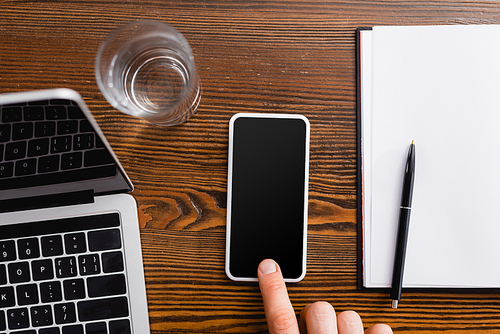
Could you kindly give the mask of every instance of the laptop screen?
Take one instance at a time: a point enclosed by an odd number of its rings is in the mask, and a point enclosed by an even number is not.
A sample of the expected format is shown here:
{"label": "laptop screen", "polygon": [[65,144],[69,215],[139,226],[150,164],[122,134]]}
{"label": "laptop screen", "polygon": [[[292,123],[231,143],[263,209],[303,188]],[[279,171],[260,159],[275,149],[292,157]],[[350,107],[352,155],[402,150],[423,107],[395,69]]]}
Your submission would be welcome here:
{"label": "laptop screen", "polygon": [[98,195],[128,192],[134,188],[128,178],[80,95],[69,89],[50,90],[7,94],[0,95],[0,200],[7,200],[73,193],[90,193]]}

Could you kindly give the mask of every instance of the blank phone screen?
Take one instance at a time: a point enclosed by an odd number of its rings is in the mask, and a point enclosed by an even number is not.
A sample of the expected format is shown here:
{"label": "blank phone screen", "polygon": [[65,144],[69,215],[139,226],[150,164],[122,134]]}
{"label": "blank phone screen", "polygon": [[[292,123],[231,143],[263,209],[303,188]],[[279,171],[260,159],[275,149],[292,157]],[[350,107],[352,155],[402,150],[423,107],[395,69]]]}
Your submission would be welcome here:
{"label": "blank phone screen", "polygon": [[235,120],[233,128],[233,151],[231,192],[229,270],[234,277],[252,278],[256,277],[258,264],[266,258],[274,259],[281,267],[284,277],[290,279],[298,279],[304,272],[304,244],[306,219],[304,215],[306,194],[306,166],[308,151],[308,125],[303,119],[293,118],[266,118],[240,117]]}

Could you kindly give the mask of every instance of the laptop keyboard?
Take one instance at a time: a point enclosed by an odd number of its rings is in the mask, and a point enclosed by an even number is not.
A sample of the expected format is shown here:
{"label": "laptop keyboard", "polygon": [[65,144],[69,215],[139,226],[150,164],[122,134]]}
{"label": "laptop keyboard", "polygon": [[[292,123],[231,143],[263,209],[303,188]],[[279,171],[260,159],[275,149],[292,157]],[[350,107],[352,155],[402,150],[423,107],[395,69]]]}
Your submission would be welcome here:
{"label": "laptop keyboard", "polygon": [[79,181],[91,178],[113,176],[116,172],[113,159],[104,146],[83,113],[77,105],[68,100],[45,100],[22,104],[4,105],[0,106],[0,190],[36,186],[73,181]]}
{"label": "laptop keyboard", "polygon": [[0,333],[21,334],[131,334],[129,305],[121,236],[119,213],[96,215],[38,222],[31,222],[0,227]]}

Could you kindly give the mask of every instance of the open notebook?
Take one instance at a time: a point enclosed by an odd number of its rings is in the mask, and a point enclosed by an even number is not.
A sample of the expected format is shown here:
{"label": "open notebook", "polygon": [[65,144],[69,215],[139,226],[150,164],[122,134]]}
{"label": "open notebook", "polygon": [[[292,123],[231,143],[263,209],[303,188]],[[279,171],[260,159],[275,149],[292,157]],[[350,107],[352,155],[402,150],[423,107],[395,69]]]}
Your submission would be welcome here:
{"label": "open notebook", "polygon": [[389,287],[391,283],[404,167],[409,144],[414,140],[416,148],[415,182],[403,287],[428,287],[485,288],[500,287],[500,268],[498,261],[500,248],[500,26],[493,25],[475,26],[388,26],[359,31],[358,68],[358,109],[360,125],[360,148],[359,179],[361,183],[359,200],[362,256],[361,269],[363,287]]}
{"label": "open notebook", "polygon": [[52,334],[83,333],[132,334],[149,334],[149,324],[136,203],[133,197],[125,193],[132,190],[132,185],[80,95],[69,89],[50,90],[0,95],[0,333]]}

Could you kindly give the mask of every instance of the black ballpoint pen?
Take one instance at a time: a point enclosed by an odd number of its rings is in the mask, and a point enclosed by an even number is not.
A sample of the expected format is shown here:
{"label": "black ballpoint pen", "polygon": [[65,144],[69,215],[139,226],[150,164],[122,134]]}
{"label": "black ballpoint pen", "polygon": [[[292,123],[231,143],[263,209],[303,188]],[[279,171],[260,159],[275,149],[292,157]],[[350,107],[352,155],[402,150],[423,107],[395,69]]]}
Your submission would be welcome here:
{"label": "black ballpoint pen", "polygon": [[409,227],[411,207],[413,193],[413,189],[415,168],[415,146],[412,140],[408,153],[405,170],[404,177],[398,229],[393,275],[391,289],[392,308],[397,308],[398,302],[400,300],[403,280],[403,276]]}

